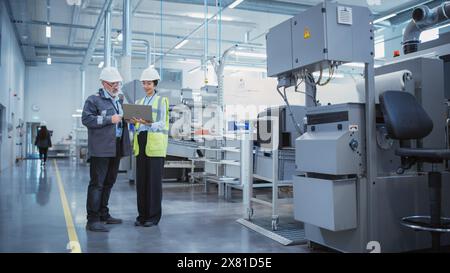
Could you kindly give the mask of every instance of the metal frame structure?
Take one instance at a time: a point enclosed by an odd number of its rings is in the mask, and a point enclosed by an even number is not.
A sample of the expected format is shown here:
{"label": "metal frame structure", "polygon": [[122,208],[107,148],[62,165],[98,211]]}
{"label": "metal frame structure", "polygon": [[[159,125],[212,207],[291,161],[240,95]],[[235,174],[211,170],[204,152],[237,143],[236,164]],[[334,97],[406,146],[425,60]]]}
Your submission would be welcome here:
{"label": "metal frame structure", "polygon": [[[104,11],[110,0],[105,0],[103,7],[95,7],[89,6],[83,3],[83,6],[73,6],[71,18],[71,23],[67,24],[56,22],[49,22],[54,27],[69,27],[68,40],[65,50],[78,52],[80,48],[75,46],[76,34],[78,29],[84,29],[93,30],[89,44],[85,55],[89,58],[84,58],[81,64],[85,68],[89,63],[98,39],[97,33],[105,15]],[[236,9],[260,12],[268,12],[276,14],[294,15],[312,6],[311,4],[295,3],[291,3],[269,0],[246,0],[234,9]],[[45,60],[41,59],[33,53],[36,43],[23,41],[20,35],[27,34],[22,30],[28,30],[27,25],[31,24],[44,25],[48,22],[33,20],[29,20],[26,18],[15,19],[11,7],[11,0],[3,0],[6,4],[7,10],[14,27],[15,33],[21,49],[22,54],[27,64],[31,65]],[[431,8],[442,2],[438,0],[415,0],[379,14],[375,15],[375,19],[379,19],[391,14],[397,13],[397,16],[385,20],[376,26],[385,27],[391,25],[396,25],[405,22],[409,19],[409,11],[414,7],[419,5],[426,4]],[[91,14],[98,14],[98,20],[95,26],[79,25],[80,15],[87,12]],[[185,38],[178,35],[138,31],[133,31],[134,34],[152,36],[156,35],[164,38],[177,39],[174,44],[179,44],[180,40]],[[263,46],[257,43],[251,43],[256,39],[261,37],[266,34],[264,32],[258,35],[256,34],[251,39],[243,41],[237,41],[221,39],[221,43],[227,44],[228,43],[233,44],[245,42],[253,46]],[[184,0],[168,0],[167,3],[176,3],[196,5],[203,5],[205,1],[201,0],[190,1]],[[132,9],[132,16],[140,14],[139,8],[142,6],[143,0],[138,0]],[[174,58],[191,58],[182,53],[179,53],[180,57],[173,56],[166,50],[160,53],[165,57]],[[52,63],[61,63],[76,64],[79,62],[64,60],[55,57]],[[222,0],[222,12],[233,1],[229,0]],[[192,20],[192,18],[179,16],[178,20],[185,19]],[[189,38],[193,40],[203,40],[203,38],[193,37]],[[121,11],[112,10],[112,16]],[[172,15],[166,13],[166,19],[170,19]],[[227,25],[229,22],[222,21],[221,24]],[[50,44],[51,51],[56,45]],[[203,21],[199,26],[199,30],[204,23]],[[14,9],[19,4],[14,3]],[[22,14],[28,14],[28,12],[22,12]],[[245,22],[241,22],[244,28]],[[56,53],[51,56],[58,56]],[[211,7],[213,3],[208,3]],[[239,21],[235,23],[239,26]],[[118,31],[113,28],[112,31]],[[210,39],[211,42],[216,39]]]}

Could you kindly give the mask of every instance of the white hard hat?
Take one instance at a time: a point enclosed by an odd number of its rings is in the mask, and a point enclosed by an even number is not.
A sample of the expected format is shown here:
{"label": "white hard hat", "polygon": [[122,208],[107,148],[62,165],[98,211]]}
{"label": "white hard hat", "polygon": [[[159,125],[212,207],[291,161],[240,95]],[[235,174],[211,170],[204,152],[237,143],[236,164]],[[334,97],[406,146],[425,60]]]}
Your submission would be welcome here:
{"label": "white hard hat", "polygon": [[160,76],[157,70],[152,67],[150,67],[146,69],[142,72],[140,79],[140,81],[151,81],[160,80]]}
{"label": "white hard hat", "polygon": [[47,126],[47,122],[45,121],[41,121],[40,124],[40,126]]}
{"label": "white hard hat", "polygon": [[99,79],[103,81],[111,82],[122,82],[123,80],[117,68],[113,67],[106,67],[102,69]]}

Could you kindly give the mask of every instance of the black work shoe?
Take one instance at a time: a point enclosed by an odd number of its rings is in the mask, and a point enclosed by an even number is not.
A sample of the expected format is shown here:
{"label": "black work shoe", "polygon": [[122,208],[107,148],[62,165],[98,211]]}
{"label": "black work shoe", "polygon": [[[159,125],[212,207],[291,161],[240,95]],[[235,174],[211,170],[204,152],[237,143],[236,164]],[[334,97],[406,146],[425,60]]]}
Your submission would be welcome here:
{"label": "black work shoe", "polygon": [[146,227],[150,227],[156,225],[154,223],[150,221],[145,221],[147,222],[144,222],[143,226]]}
{"label": "black work shoe", "polygon": [[122,219],[116,218],[114,218],[110,216],[111,217],[106,218],[102,218],[101,221],[105,222],[107,224],[122,224],[123,220],[122,222]]}
{"label": "black work shoe", "polygon": [[144,223],[143,223],[139,221],[135,221],[134,225],[137,226],[144,226]]}
{"label": "black work shoe", "polygon": [[93,222],[95,223],[89,223],[86,225],[86,229],[89,231],[96,232],[109,232],[109,231],[102,223],[98,222]]}

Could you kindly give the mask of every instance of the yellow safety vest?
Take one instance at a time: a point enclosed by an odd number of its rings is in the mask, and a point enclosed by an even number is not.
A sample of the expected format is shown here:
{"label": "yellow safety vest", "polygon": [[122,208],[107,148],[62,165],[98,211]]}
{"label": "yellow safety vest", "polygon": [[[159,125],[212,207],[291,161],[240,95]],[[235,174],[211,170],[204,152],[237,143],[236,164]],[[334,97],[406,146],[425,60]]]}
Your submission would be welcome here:
{"label": "yellow safety vest", "polygon": [[[152,107],[153,111],[152,116],[153,121],[158,121],[160,118],[160,107],[163,107],[162,100],[164,100],[166,104],[166,109],[163,110],[167,112],[166,113],[165,127],[162,132],[153,132],[149,131],[147,135],[147,141],[145,151],[146,156],[151,157],[166,157],[167,151],[168,142],[169,120],[169,111],[168,107],[169,103],[167,98],[156,95],[152,103]],[[139,155],[138,133],[139,123],[135,124],[135,130],[133,142],[133,147],[134,155],[137,156]],[[143,106],[145,98],[143,98],[135,103],[139,104]]]}

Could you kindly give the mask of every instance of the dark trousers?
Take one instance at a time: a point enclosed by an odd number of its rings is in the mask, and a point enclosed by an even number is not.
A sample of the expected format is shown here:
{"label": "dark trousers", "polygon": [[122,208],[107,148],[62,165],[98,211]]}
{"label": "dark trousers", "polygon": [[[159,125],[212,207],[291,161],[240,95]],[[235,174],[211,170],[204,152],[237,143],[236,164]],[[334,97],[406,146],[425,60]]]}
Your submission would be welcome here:
{"label": "dark trousers", "polygon": [[39,158],[45,162],[47,161],[48,148],[39,148]]}
{"label": "dark trousers", "polygon": [[[120,156],[114,157],[90,157],[90,180],[87,197],[87,218],[88,222],[97,222],[103,219],[110,217],[108,205],[109,200],[112,188],[116,180],[120,162]],[[120,141],[117,139],[117,152],[119,149]]]}
{"label": "dark trousers", "polygon": [[161,204],[162,200],[162,180],[164,165],[164,157],[147,157],[145,154],[145,148],[147,141],[147,132],[141,132],[138,136],[139,150],[139,154],[136,160],[136,182],[137,198],[138,214],[137,221],[144,222],[149,221],[157,224],[160,220],[162,212]]}

